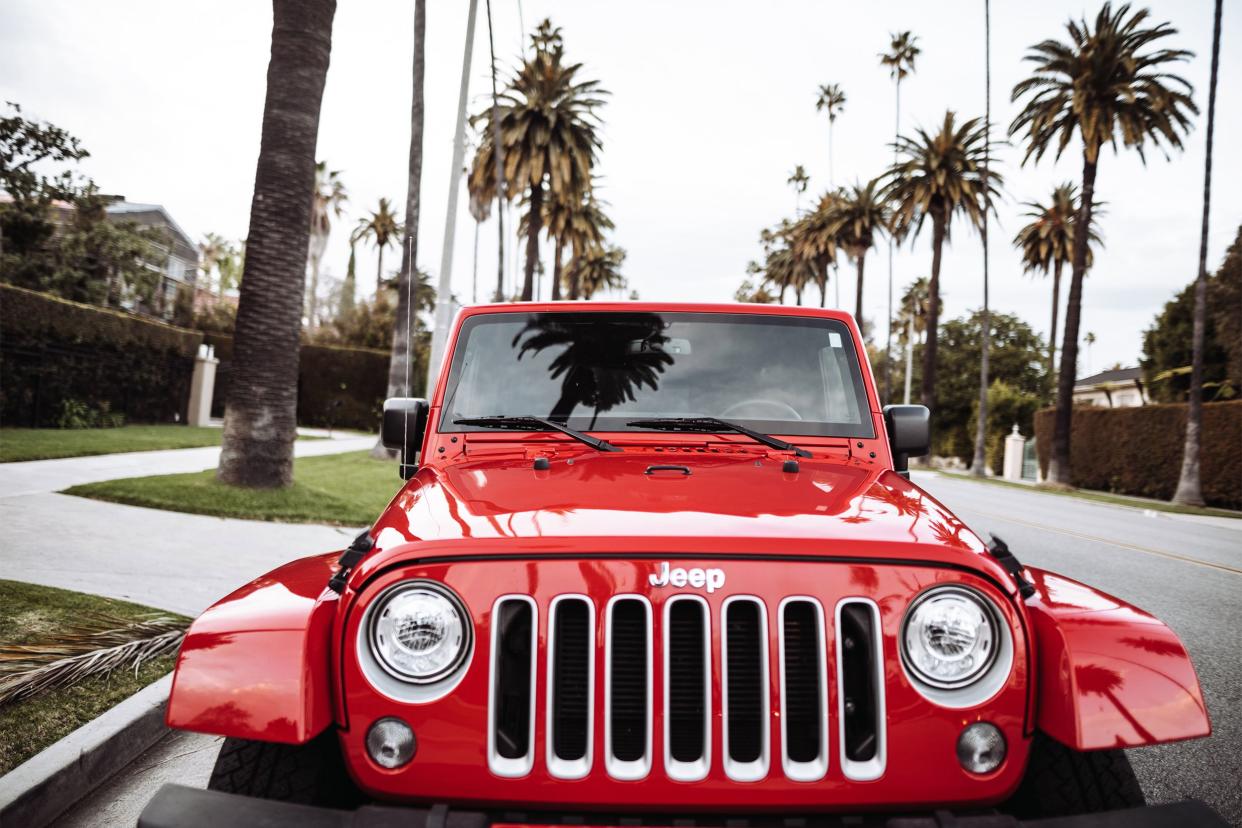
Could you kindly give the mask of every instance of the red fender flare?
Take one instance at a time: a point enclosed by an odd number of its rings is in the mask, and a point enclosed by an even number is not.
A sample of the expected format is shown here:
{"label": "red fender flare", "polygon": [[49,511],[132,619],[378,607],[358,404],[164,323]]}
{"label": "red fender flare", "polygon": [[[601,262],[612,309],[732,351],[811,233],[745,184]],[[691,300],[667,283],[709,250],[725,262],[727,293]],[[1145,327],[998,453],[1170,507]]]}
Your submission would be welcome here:
{"label": "red fender flare", "polygon": [[208,609],[191,625],[179,654],[166,714],[168,727],[231,737],[297,744],[308,741],[332,723],[330,645],[338,595],[325,587],[335,569],[339,551],[293,561],[243,586]]}
{"label": "red fender flare", "polygon": [[1135,747],[1211,735],[1211,725],[1195,670],[1182,643],[1170,628],[1148,613],[1072,579],[1034,568],[1027,568],[1037,593],[1027,603],[1037,642],[1038,709],[1037,724],[1046,734],[1077,750]]}

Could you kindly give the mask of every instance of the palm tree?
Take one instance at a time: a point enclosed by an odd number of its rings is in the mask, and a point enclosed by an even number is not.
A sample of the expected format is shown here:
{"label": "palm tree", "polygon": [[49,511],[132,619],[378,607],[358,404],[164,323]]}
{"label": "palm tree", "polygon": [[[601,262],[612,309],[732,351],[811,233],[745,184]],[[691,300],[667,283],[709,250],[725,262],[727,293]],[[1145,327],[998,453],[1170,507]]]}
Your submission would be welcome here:
{"label": "palm tree", "polygon": [[576,254],[570,265],[580,285],[583,299],[591,299],[596,292],[604,290],[619,290],[625,288],[626,282],[620,271],[626,255],[625,250],[617,246],[592,245],[581,254]]}
{"label": "palm tree", "polygon": [[1189,505],[1203,505],[1200,471],[1202,416],[1202,401],[1207,277],[1206,264],[1210,207],[1213,136],[1221,34],[1222,0],[1216,0],[1215,7],[1207,124],[1203,213],[1202,217],[1198,272],[1195,286],[1192,343],[1192,368],[1182,468],[1172,502]]}
{"label": "palm tree", "polygon": [[234,347],[218,477],[225,484],[263,488],[285,487],[291,483],[293,446],[296,435],[297,383],[306,258],[314,187],[315,151],[321,101],[329,61],[335,0],[273,0],[272,48],[249,227],[245,265],[235,329]]}
{"label": "palm tree", "polygon": [[[1063,267],[1072,257],[1074,221],[1078,211],[1077,188],[1072,182],[1065,182],[1054,189],[1048,204],[1032,201],[1023,203],[1028,209],[1025,215],[1032,220],[1019,230],[1013,242],[1021,253],[1022,263],[1026,272],[1053,273],[1052,303],[1048,361],[1048,377],[1054,377],[1060,289]],[[1089,231],[1086,268],[1090,269],[1094,257],[1090,245],[1101,243],[1097,228],[1093,225]],[[1092,215],[1100,215],[1098,203]]]}
{"label": "palm tree", "polygon": [[1091,348],[1097,340],[1096,335],[1092,332],[1088,331],[1083,338],[1084,343],[1087,347],[1087,370],[1088,374],[1092,373],[1091,366]]}
{"label": "palm tree", "polygon": [[[425,0],[414,0],[414,28],[412,64],[412,94],[410,116],[410,139],[407,170],[407,194],[401,260],[397,282],[397,300],[391,340],[387,389],[387,398],[411,396],[414,383],[411,375],[410,350],[417,334],[418,308],[411,308],[414,274],[422,274],[418,267],[418,233],[420,214],[425,98]],[[378,438],[371,454],[375,459],[396,458],[396,451],[386,448]],[[380,256],[381,278],[383,249],[378,232],[374,232]],[[386,207],[381,199],[381,211]]]}
{"label": "palm tree", "polygon": [[340,317],[344,318],[354,310],[356,298],[356,240],[350,239],[350,253],[347,266],[346,275],[342,283],[338,313]]}
{"label": "palm tree", "polygon": [[390,199],[380,198],[377,210],[370,213],[369,217],[360,220],[353,236],[354,242],[371,238],[378,251],[376,290],[377,294],[383,289],[383,257],[385,249],[398,241],[401,233],[401,224],[396,214],[392,212]]}
{"label": "palm tree", "polygon": [[800,218],[789,230],[789,244],[796,258],[811,267],[813,279],[819,288],[821,296],[820,307],[825,307],[829,267],[835,267],[839,243],[835,222],[835,212],[840,202],[840,195],[835,191],[828,191],[821,198],[817,207]]}
{"label": "palm tree", "polygon": [[832,210],[829,227],[838,244],[855,259],[857,274],[855,316],[861,332],[865,333],[863,312],[864,270],[866,253],[874,246],[877,234],[890,234],[891,217],[887,199],[881,190],[879,179],[873,179],[865,184],[856,184],[843,192]]}
{"label": "palm tree", "polygon": [[786,183],[792,186],[794,190],[796,198],[795,205],[795,217],[801,212],[800,205],[800,201],[807,188],[810,179],[803,166],[804,165],[798,164],[788,178]]}
{"label": "palm tree", "polygon": [[[503,149],[500,138],[500,120],[498,116],[499,98],[497,86],[497,67],[494,44],[493,26],[490,0],[486,4],[490,61],[489,65],[491,85],[491,133],[493,149],[494,175],[492,182],[493,193],[487,200],[488,205],[494,197],[498,204],[496,213],[498,229],[497,284],[493,299],[499,303],[504,297],[505,248],[504,211],[503,206],[507,199],[507,190],[504,173]],[[468,174],[468,188],[474,177]],[[477,224],[476,226],[476,249],[477,247]]]}
{"label": "palm tree", "polygon": [[[570,214],[566,239],[573,256],[577,256],[594,247],[603,246],[605,233],[614,229],[614,223],[604,210],[608,203],[596,198],[593,190],[584,198],[576,203]],[[574,300],[580,298],[582,287],[579,273],[571,268],[569,275],[569,299]]]}
{"label": "palm tree", "polygon": [[[897,165],[897,144],[900,133],[900,92],[901,82],[915,71],[916,60],[921,51],[917,44],[918,38],[909,31],[891,33],[889,52],[879,54],[881,66],[887,66],[895,87],[895,117],[893,166]],[[884,369],[884,400],[891,399],[891,351],[892,331],[891,322],[893,314],[893,249],[895,240],[890,234],[888,249],[887,323]]]}
{"label": "palm tree", "polygon": [[829,123],[829,187],[835,187],[833,156],[833,129],[837,115],[844,110],[846,99],[845,93],[838,83],[820,85],[816,102],[816,111],[827,111]]}
{"label": "palm tree", "polygon": [[[566,247],[576,254],[603,243],[604,231],[613,229],[613,222],[603,211],[605,203],[596,199],[593,185],[586,193],[569,194],[567,199],[557,195],[544,202],[544,224],[550,237],[555,240],[551,299],[555,301],[561,298],[564,279],[563,254]],[[577,299],[581,290],[572,271],[568,291],[569,299]],[[529,212],[521,218],[520,227],[524,230],[528,228]]]}
{"label": "palm tree", "polygon": [[[539,236],[542,231],[543,205],[547,187],[557,194],[583,192],[589,187],[592,168],[601,143],[597,130],[599,122],[596,112],[607,92],[595,81],[578,80],[581,64],[565,64],[561,32],[546,19],[532,38],[533,51],[510,82],[497,107],[474,117],[473,121],[486,123],[485,133],[491,131],[493,121],[498,119],[501,145],[504,156],[503,176],[515,185],[511,198],[526,190],[531,220],[528,224],[523,300],[532,299]],[[472,166],[471,177],[482,179],[495,176],[494,138],[484,135]],[[481,179],[473,184],[479,191],[494,190],[494,183],[488,188]]]}
{"label": "palm tree", "polygon": [[982,217],[1003,182],[1001,174],[984,168],[985,129],[980,119],[970,119],[958,126],[953,111],[947,111],[939,132],[934,135],[917,128],[914,137],[901,136],[897,143],[899,160],[889,171],[884,193],[894,213],[894,232],[899,238],[911,231],[916,239],[927,218],[931,218],[933,254],[929,286],[929,307],[926,342],[923,355],[922,403],[933,410],[936,403],[937,340],[940,303],[940,268],[944,241],[950,237],[952,219],[960,212],[977,228],[982,225]]}
{"label": "palm tree", "polygon": [[[1013,87],[1012,101],[1028,98],[1009,128],[1010,136],[1026,130],[1027,147],[1023,163],[1033,157],[1038,161],[1051,146],[1058,158],[1076,135],[1081,140],[1083,159],[1081,193],[1075,227],[1090,227],[1095,197],[1095,181],[1100,151],[1105,144],[1134,148],[1145,162],[1144,145],[1149,141],[1164,152],[1182,146],[1181,135],[1189,131],[1191,115],[1197,113],[1189,82],[1168,71],[1169,64],[1184,61],[1192,55],[1186,50],[1157,47],[1160,41],[1177,33],[1168,22],[1147,26],[1148,10],[1132,11],[1127,3],[1115,9],[1106,1],[1091,25],[1085,20],[1067,22],[1068,42],[1049,39],[1033,46],[1025,59],[1035,64],[1032,76]],[[1076,375],[1083,276],[1086,272],[1088,233],[1075,234],[1061,365],[1058,380],[1052,454],[1048,475],[1054,484],[1069,485],[1073,387]]]}
{"label": "palm tree", "polygon": [[477,199],[472,191],[468,203],[468,210],[475,223],[473,249],[472,286],[472,303],[478,303],[478,249],[480,225],[491,217],[491,200]]}
{"label": "palm tree", "polygon": [[325,161],[320,161],[316,164],[308,252],[310,279],[306,306],[306,312],[309,326],[313,328],[318,326],[318,292],[320,265],[326,248],[333,217],[340,218],[344,204],[348,198],[346,190],[340,178],[340,170],[329,171]]}
{"label": "palm tree", "polygon": [[903,404],[910,404],[913,366],[913,353],[916,337],[921,337],[925,334],[928,309],[929,281],[927,277],[920,277],[908,287],[901,301],[898,319],[899,323],[899,341],[905,348],[905,362]]}
{"label": "palm tree", "polygon": [[[986,206],[983,213],[980,231],[983,256],[983,299],[981,327],[981,349],[978,410],[976,421],[976,435],[971,470],[973,476],[982,477],[986,476],[986,444],[988,409],[989,365],[991,328],[989,298],[989,259],[988,218],[991,211],[990,193],[985,192]],[[990,0],[984,0],[985,12],[985,91],[984,148],[983,171],[986,179],[990,166]]]}

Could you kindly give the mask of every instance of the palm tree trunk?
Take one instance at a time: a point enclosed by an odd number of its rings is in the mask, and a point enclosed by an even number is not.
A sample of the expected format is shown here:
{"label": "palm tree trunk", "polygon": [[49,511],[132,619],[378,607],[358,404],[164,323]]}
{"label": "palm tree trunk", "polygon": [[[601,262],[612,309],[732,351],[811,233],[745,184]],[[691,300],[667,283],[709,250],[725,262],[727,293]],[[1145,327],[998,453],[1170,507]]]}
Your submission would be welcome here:
{"label": "palm tree trunk", "polygon": [[1075,224],[1074,240],[1071,275],[1065,322],[1060,370],[1058,378],[1052,452],[1048,480],[1054,484],[1066,486],[1071,485],[1070,459],[1073,397],[1073,388],[1076,378],[1082,290],[1089,234],[1084,229],[1091,226],[1097,161],[1084,149],[1082,198]]}
{"label": "palm tree trunk", "polygon": [[936,407],[937,397],[936,379],[938,336],[938,326],[940,305],[939,298],[940,274],[943,244],[946,233],[947,218],[942,208],[935,211],[933,215],[933,256],[931,274],[929,282],[927,319],[923,357],[922,392],[922,404],[934,412]]}
{"label": "palm tree trunk", "polygon": [[1056,342],[1059,306],[1059,296],[1063,265],[1062,261],[1058,259],[1054,264],[1053,289],[1050,336],[1049,341],[1049,354],[1048,375],[1049,379],[1055,377],[1056,363]]}
{"label": "palm tree trunk", "polygon": [[863,312],[864,275],[865,255],[865,251],[860,251],[856,258],[857,275],[856,294],[856,302],[855,317],[860,331],[865,337],[865,328]]}
{"label": "palm tree trunk", "polygon": [[914,320],[912,314],[907,321],[907,331],[905,351],[905,370],[904,383],[903,404],[910,405],[912,378],[914,337]]}
{"label": "palm tree trunk", "polygon": [[327,236],[312,231],[309,246],[310,282],[308,294],[306,298],[308,326],[312,328],[317,327],[318,305],[318,290],[321,261],[326,247]]}
{"label": "palm tree trunk", "polygon": [[1203,375],[1207,276],[1206,267],[1211,189],[1211,175],[1216,89],[1218,72],[1221,29],[1222,0],[1216,0],[1206,143],[1204,194],[1198,269],[1195,290],[1192,344],[1192,367],[1183,458],[1178,485],[1172,502],[1187,505],[1203,505],[1200,470],[1202,423],[1202,387]]}
{"label": "palm tree trunk", "polygon": [[828,271],[826,265],[818,281],[821,297],[820,308],[826,308],[826,299],[828,279]]}
{"label": "palm tree trunk", "polygon": [[217,476],[223,483],[260,488],[284,487],[291,483],[296,420],[300,332],[314,182],[316,142],[323,89],[329,62],[335,0],[273,0],[274,23],[261,137],[235,332],[230,389]]}
{"label": "palm tree trunk", "polygon": [[[413,57],[412,62],[413,85],[410,122],[411,128],[407,178],[407,192],[402,260],[397,283],[397,304],[392,332],[387,389],[387,397],[411,396],[413,387],[422,386],[411,374],[410,354],[415,338],[416,307],[412,293],[416,282],[418,228],[421,205],[421,186],[425,101],[425,0],[415,0]],[[386,448],[378,439],[370,454],[377,459],[396,458],[396,451]]]}
{"label": "palm tree trunk", "polygon": [[505,237],[503,213],[503,204],[505,200],[505,184],[503,158],[503,150],[499,120],[496,63],[493,29],[490,0],[486,0],[486,7],[488,26],[492,96],[491,122],[492,126],[493,153],[495,161],[498,238],[497,284],[494,301],[499,302],[504,300]]}
{"label": "palm tree trunk", "polygon": [[562,240],[558,237],[555,248],[555,255],[553,275],[551,290],[551,301],[557,301],[561,299],[561,288],[562,266],[563,244]]}
{"label": "palm tree trunk", "polygon": [[537,183],[531,186],[530,203],[530,214],[523,290],[521,296],[522,301],[531,301],[533,294],[533,285],[534,273],[538,259],[538,246],[539,236],[542,229],[542,211],[543,189],[541,183]]}
{"label": "palm tree trunk", "polygon": [[383,283],[383,279],[382,275],[383,271],[383,259],[384,245],[377,245],[378,255],[376,289],[376,296],[378,297],[382,291]]}
{"label": "palm tree trunk", "polygon": [[472,289],[471,300],[472,304],[478,304],[478,247],[480,222],[476,221],[474,230],[473,253],[472,276]]}
{"label": "palm tree trunk", "polygon": [[985,0],[985,138],[983,171],[985,203],[981,230],[983,254],[983,300],[981,336],[980,383],[974,454],[971,469],[973,477],[986,477],[986,454],[990,342],[989,271],[988,240],[988,216],[990,204],[989,192],[990,120],[990,3]]}

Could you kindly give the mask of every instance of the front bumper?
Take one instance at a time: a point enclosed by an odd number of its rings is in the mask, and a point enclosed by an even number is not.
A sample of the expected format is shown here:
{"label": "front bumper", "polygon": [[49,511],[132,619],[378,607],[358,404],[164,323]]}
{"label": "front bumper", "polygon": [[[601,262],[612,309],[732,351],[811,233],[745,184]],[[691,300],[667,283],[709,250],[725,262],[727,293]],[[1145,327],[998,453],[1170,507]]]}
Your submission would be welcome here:
{"label": "front bumper", "polygon": [[884,828],[1066,828],[1227,828],[1227,823],[1207,805],[1196,800],[1078,816],[1026,821],[995,813],[954,814],[947,811],[899,816],[868,814],[848,816],[821,814],[790,820],[778,814],[752,816],[719,814],[713,817],[688,819],[684,816],[630,818],[598,817],[591,814],[536,816],[449,809],[446,805],[418,808],[368,805],[351,812],[268,800],[165,783],[139,816],[138,828],[218,828],[223,825],[268,826],[296,826],[300,828],[490,828],[555,825],[578,826],[613,824],[620,826],[727,826],[731,828],[770,828],[795,825],[804,828],[836,828],[840,826]]}

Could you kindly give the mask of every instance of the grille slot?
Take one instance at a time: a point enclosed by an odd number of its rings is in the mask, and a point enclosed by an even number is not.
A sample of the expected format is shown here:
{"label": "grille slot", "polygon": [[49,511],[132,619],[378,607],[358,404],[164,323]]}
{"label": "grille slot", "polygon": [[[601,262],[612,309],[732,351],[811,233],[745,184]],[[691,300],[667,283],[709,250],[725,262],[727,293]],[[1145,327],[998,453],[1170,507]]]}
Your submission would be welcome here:
{"label": "grille slot", "polygon": [[606,691],[607,757],[610,775],[622,779],[634,779],[644,777],[650,769],[651,717],[651,610],[646,600],[638,597],[613,598],[609,608],[609,617]]}
{"label": "grille slot", "polygon": [[532,732],[534,697],[534,676],[536,612],[534,601],[527,597],[510,596],[499,599],[493,609],[491,661],[492,679],[491,720],[489,730],[489,767],[501,776],[520,776],[529,772],[533,763]]}
{"label": "grille slot", "polygon": [[842,765],[846,777],[857,780],[876,779],[883,772],[885,757],[883,666],[878,607],[872,602],[864,599],[848,599],[837,606],[837,647]]}
{"label": "grille slot", "polygon": [[763,606],[758,600],[750,598],[730,598],[724,605],[724,640],[723,644],[725,768],[730,777],[740,781],[752,781],[762,778],[767,772],[768,717],[770,711],[768,685],[767,625]]}
{"label": "grille slot", "polygon": [[563,778],[578,778],[590,770],[590,734],[593,703],[593,676],[595,643],[593,607],[585,597],[563,596],[555,600],[550,611],[548,704],[549,740],[549,766],[552,773]]}
{"label": "grille slot", "polygon": [[826,661],[823,634],[824,625],[822,606],[811,598],[790,598],[781,603],[781,692],[783,765],[786,775],[798,781],[813,781],[823,777],[827,769]]}
{"label": "grille slot", "polygon": [[709,611],[706,602],[697,597],[683,596],[670,599],[665,607],[664,626],[664,719],[666,771],[670,777],[679,781],[696,781],[705,777],[710,766],[710,712],[711,696]]}

